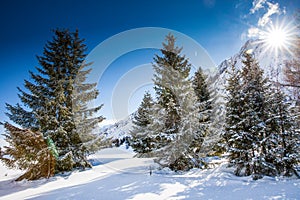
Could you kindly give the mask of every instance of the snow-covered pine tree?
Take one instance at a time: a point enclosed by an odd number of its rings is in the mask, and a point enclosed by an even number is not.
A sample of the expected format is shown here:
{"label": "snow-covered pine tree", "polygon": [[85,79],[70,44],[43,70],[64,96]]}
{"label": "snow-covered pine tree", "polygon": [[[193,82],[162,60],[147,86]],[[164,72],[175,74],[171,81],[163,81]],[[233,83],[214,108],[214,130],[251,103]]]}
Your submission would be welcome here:
{"label": "snow-covered pine tree", "polygon": [[131,135],[130,144],[136,153],[141,154],[137,156],[145,156],[145,154],[149,153],[153,150],[154,146],[154,142],[152,137],[150,137],[149,133],[147,130],[149,124],[152,123],[152,115],[154,102],[149,92],[145,92],[143,99],[136,113],[135,113],[132,121],[134,125],[133,124],[133,128],[131,131]]}
{"label": "snow-covered pine tree", "polygon": [[[193,87],[198,100],[199,104],[204,102],[204,103],[209,105],[205,106],[209,108],[211,107],[209,104],[210,96],[210,92],[209,92],[206,80],[207,80],[207,76],[204,73],[201,67],[199,67],[195,73],[193,79]],[[206,121],[208,119],[203,119],[203,121]]]}
{"label": "snow-covered pine tree", "polygon": [[270,97],[268,102],[268,109],[267,111],[268,117],[266,121],[267,133],[267,137],[263,140],[261,144],[264,148],[265,159],[269,164],[269,166],[265,167],[264,172],[267,175],[273,175],[271,176],[279,175],[290,176],[295,174],[299,177],[295,169],[295,167],[299,164],[300,160],[300,154],[299,156],[300,148],[300,137],[299,132],[297,126],[297,116],[290,110],[294,108],[293,107],[291,102],[283,92],[277,87],[270,90]]}
{"label": "snow-covered pine tree", "polygon": [[169,85],[176,84],[177,80],[177,71],[179,76],[186,79],[189,75],[190,69],[190,65],[185,57],[180,55],[182,48],[175,46],[175,38],[172,34],[168,34],[165,39],[166,43],[163,43],[163,49],[161,49],[161,55],[155,55],[153,67],[155,72],[154,78],[155,89],[159,105],[162,105],[166,112],[165,128],[164,132],[171,134],[178,132],[178,126],[180,122],[180,117],[178,111],[178,104],[176,95]]}
{"label": "snow-covered pine tree", "polygon": [[34,131],[30,131],[29,129],[21,129],[14,126],[8,123],[4,123],[4,127],[6,130],[6,134],[4,134],[4,139],[8,142],[9,146],[5,146],[1,152],[2,156],[0,158],[7,167],[11,168],[15,168],[26,171],[23,175],[16,179],[16,181],[20,181],[24,179],[30,180],[34,180],[42,178],[48,178],[54,175],[55,169],[55,158],[49,147],[47,145],[42,133]]}
{"label": "snow-covered pine tree", "polygon": [[210,93],[206,82],[207,78],[205,74],[203,72],[201,67],[200,66],[196,72],[195,73],[192,82],[194,91],[196,95],[197,99],[197,104],[199,107],[200,112],[201,114],[200,123],[203,125],[207,125],[207,131],[209,125],[210,117],[212,109]]}
{"label": "snow-covered pine tree", "polygon": [[267,78],[263,78],[263,71],[249,52],[244,54],[245,59],[243,62],[244,65],[241,72],[235,70],[234,64],[226,89],[228,93],[226,107],[226,120],[225,133],[223,136],[227,146],[229,154],[229,160],[236,168],[235,174],[240,175],[252,175],[254,179],[260,178],[265,175],[275,176],[278,175],[290,175],[296,172],[294,167],[299,161],[299,134],[297,131],[296,117],[290,110],[291,104],[279,89],[274,89],[270,84]]}
{"label": "snow-covered pine tree", "polygon": [[58,150],[60,156],[56,165],[57,171],[71,170],[75,167],[91,167],[85,158],[88,152],[88,148],[82,144],[95,138],[90,132],[104,117],[94,117],[94,114],[102,107],[90,108],[86,104],[97,97],[98,93],[95,84],[83,83],[91,69],[86,69],[91,63],[84,63],[86,47],[84,40],[79,38],[78,31],[72,33],[68,30],[55,30],[53,40],[47,43],[44,49],[43,56],[37,56],[40,67],[36,67],[37,73],[30,72],[32,82],[25,80],[25,90],[18,88],[20,92],[19,96],[26,109],[18,104],[14,106],[7,104],[8,116],[11,120],[22,127],[40,131],[46,137],[52,138]]}
{"label": "snow-covered pine tree", "polygon": [[[264,146],[261,145],[262,141],[267,137],[266,126],[265,122],[267,117],[266,115],[267,101],[267,93],[269,85],[267,85],[268,80],[263,77],[263,71],[259,66],[257,62],[249,52],[245,52],[244,55],[243,65],[244,65],[240,75],[241,82],[238,81],[238,75],[234,75],[229,82],[228,91],[229,89],[229,97],[227,105],[226,123],[227,121],[225,138],[229,147],[230,160],[236,167],[236,175],[251,175],[252,173],[254,179],[262,177],[265,167],[270,165],[265,159],[264,151]],[[237,87],[233,85],[237,83]]]}
{"label": "snow-covered pine tree", "polygon": [[200,113],[197,101],[197,97],[193,88],[191,80],[188,78],[190,70],[190,65],[185,57],[185,56],[180,55],[182,48],[176,47],[175,44],[175,37],[170,34],[166,36],[166,43],[163,43],[162,56],[156,55],[153,66],[155,71],[154,80],[155,88],[157,96],[157,104],[154,108],[161,108],[160,112],[154,112],[160,114],[157,119],[154,116],[154,123],[147,127],[155,128],[152,137],[158,138],[160,144],[156,146],[160,147],[155,153],[158,158],[156,161],[164,167],[168,167],[174,170],[187,170],[193,167],[199,167],[199,160],[198,152],[203,140],[204,132],[199,123]]}
{"label": "snow-covered pine tree", "polygon": [[[220,107],[216,107],[215,105],[218,100],[219,96],[213,89],[208,87],[208,82],[209,80],[207,76],[203,71],[200,66],[195,73],[192,81],[194,90],[197,97],[197,103],[199,107],[200,112],[199,116],[201,116],[200,121],[202,128],[205,128],[205,138],[200,152],[204,155],[214,155],[224,151],[222,147],[218,146],[221,139],[220,134],[219,135],[221,129],[223,120],[222,115],[220,115]],[[214,117],[211,116],[214,115]]]}
{"label": "snow-covered pine tree", "polygon": [[265,160],[264,149],[265,148],[262,144],[262,141],[268,136],[268,132],[266,130],[266,124],[265,124],[267,117],[266,111],[268,99],[268,89],[270,86],[268,83],[268,79],[263,77],[263,71],[257,62],[253,57],[251,53],[247,52],[244,55],[243,65],[244,65],[243,69],[241,73],[242,79],[242,90],[244,103],[243,105],[244,107],[241,116],[243,120],[242,122],[243,128],[241,132],[242,141],[245,147],[244,163],[245,169],[245,175],[249,175],[252,174],[254,179],[261,178],[264,174],[264,169],[268,167],[270,163]]}
{"label": "snow-covered pine tree", "polygon": [[[240,133],[243,127],[241,123],[242,121],[241,113],[243,109],[243,97],[241,91],[241,71],[237,70],[234,62],[231,66],[230,71],[227,71],[229,77],[227,80],[226,91],[227,89],[227,96],[225,97],[226,101],[225,127],[225,131],[223,135],[224,140],[226,149],[229,154],[229,162],[235,165],[239,165],[237,164],[243,165],[243,160],[240,160],[242,154],[244,150],[242,149],[243,145],[243,141],[240,135]],[[240,172],[236,171],[236,175]]]}

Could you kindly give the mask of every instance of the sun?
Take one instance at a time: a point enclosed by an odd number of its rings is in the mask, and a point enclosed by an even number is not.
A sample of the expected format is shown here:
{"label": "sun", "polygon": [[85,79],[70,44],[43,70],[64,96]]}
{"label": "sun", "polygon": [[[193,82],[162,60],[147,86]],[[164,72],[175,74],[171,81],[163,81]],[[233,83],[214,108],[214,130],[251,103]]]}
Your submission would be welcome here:
{"label": "sun", "polygon": [[285,22],[279,23],[277,21],[276,25],[272,24],[263,31],[260,32],[260,42],[258,42],[263,44],[265,48],[265,53],[270,52],[276,53],[276,57],[277,56],[281,53],[283,53],[287,52],[292,55],[291,49],[295,44],[294,45],[295,39],[295,26],[293,26],[289,23],[283,23]]}
{"label": "sun", "polygon": [[268,32],[267,31],[266,37],[266,41],[268,44],[270,46],[274,48],[282,48],[287,46],[288,44],[288,35],[286,31],[286,30],[275,27],[271,27],[273,28]]}

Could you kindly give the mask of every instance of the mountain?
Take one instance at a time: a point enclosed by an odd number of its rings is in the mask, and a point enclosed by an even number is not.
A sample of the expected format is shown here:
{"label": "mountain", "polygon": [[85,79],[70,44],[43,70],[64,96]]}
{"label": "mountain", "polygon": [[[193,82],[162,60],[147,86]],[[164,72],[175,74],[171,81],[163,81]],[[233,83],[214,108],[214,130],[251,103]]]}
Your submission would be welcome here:
{"label": "mountain", "polygon": [[130,115],[124,119],[117,122],[111,125],[107,125],[100,128],[99,133],[104,135],[106,138],[110,138],[113,140],[119,139],[121,140],[129,136],[129,132],[132,127],[133,123],[132,122],[133,114]]}
{"label": "mountain", "polygon": [[217,73],[213,83],[213,88],[216,88],[218,92],[224,93],[224,87],[227,81],[228,75],[226,72],[231,70],[231,65],[236,62],[236,69],[241,69],[243,65],[242,64],[243,56],[244,52],[250,52],[258,62],[260,66],[264,71],[265,76],[269,77],[270,81],[279,82],[283,83],[284,79],[282,71],[286,61],[291,59],[291,55],[286,51],[282,51],[278,50],[276,53],[276,50],[257,40],[248,40],[242,47],[239,52],[230,58],[223,61],[218,67]]}

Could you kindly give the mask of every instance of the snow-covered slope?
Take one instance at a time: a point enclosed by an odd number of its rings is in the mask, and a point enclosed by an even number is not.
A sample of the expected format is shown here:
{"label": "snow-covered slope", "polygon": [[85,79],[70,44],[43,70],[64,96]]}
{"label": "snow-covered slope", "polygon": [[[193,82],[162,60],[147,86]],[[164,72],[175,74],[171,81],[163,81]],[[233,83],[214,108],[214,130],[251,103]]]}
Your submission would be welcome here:
{"label": "snow-covered slope", "polygon": [[104,126],[98,131],[99,133],[104,135],[108,138],[117,139],[122,139],[128,136],[133,124],[132,125],[132,120],[133,114],[130,115],[124,119],[113,124]]}
{"label": "snow-covered slope", "polygon": [[[102,150],[89,158],[94,160],[94,167],[90,170],[79,172],[74,172],[68,176],[58,175],[48,180],[13,182],[13,178],[4,180],[0,178],[0,199],[52,199],[95,199],[104,200],[115,199],[113,200],[130,199],[138,200],[145,199],[187,199],[191,200],[202,199],[229,199],[233,200],[238,199],[278,199],[295,200],[300,198],[300,179],[290,178],[290,179],[266,177],[260,180],[253,181],[251,177],[237,177],[232,174],[232,169],[228,168],[223,164],[213,169],[205,170],[196,169],[185,173],[176,173],[168,171],[156,171],[152,159],[138,158],[133,158],[133,154],[124,150],[124,148],[113,148]],[[152,175],[150,175],[150,167],[154,169]]]}

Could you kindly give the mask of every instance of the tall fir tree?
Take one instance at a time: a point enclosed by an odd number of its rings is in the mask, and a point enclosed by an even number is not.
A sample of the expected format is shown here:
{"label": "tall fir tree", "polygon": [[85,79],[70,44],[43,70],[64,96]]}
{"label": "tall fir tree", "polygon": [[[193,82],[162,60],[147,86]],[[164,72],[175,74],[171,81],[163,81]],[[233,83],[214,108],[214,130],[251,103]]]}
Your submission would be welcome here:
{"label": "tall fir tree", "polygon": [[225,131],[223,135],[222,135],[225,142],[225,147],[229,153],[229,161],[234,164],[236,164],[240,162],[243,163],[243,161],[239,161],[240,156],[241,152],[240,148],[243,146],[243,142],[241,139],[239,134],[242,129],[241,123],[242,119],[241,117],[241,113],[243,109],[243,103],[241,89],[241,71],[237,70],[234,62],[231,67],[230,71],[227,72],[229,75],[226,88],[227,92],[227,96],[225,97],[226,101],[225,127]]}
{"label": "tall fir tree", "polygon": [[157,151],[158,153],[158,157],[157,162],[163,166],[168,167],[172,170],[177,171],[184,171],[188,170],[192,168],[196,168],[203,167],[205,164],[204,160],[200,157],[199,152],[205,137],[206,131],[206,126],[199,124],[199,119],[204,116],[200,114],[200,109],[197,101],[197,97],[193,89],[191,81],[187,78],[178,78],[176,85],[172,87],[172,90],[175,91],[177,98],[179,107],[178,112],[180,116],[181,120],[179,126],[178,131],[173,137],[169,139],[170,142]]}
{"label": "tall fir tree", "polygon": [[165,132],[172,134],[178,132],[178,126],[180,122],[180,117],[178,111],[178,104],[176,95],[174,90],[172,92],[172,84],[176,84],[178,78],[188,78],[190,70],[190,65],[185,57],[180,55],[182,48],[175,46],[176,39],[172,34],[166,35],[166,43],[163,43],[163,49],[161,49],[161,55],[155,55],[153,67],[155,72],[154,77],[154,81],[156,94],[158,99],[158,103],[162,105],[167,113],[165,124]]}
{"label": "tall fir tree", "polygon": [[152,137],[156,139],[158,150],[154,151],[157,157],[157,162],[163,166],[171,168],[173,170],[187,170],[193,167],[199,167],[198,156],[197,152],[200,147],[203,140],[203,133],[199,123],[199,107],[197,101],[197,97],[193,88],[191,80],[189,79],[190,65],[185,57],[185,56],[180,55],[182,48],[175,46],[176,38],[170,34],[166,36],[166,43],[163,43],[162,56],[156,55],[154,59],[154,63],[153,67],[155,72],[154,77],[154,81],[157,98],[157,103],[154,107],[157,111],[154,112],[153,122],[148,127]]}
{"label": "tall fir tree", "polygon": [[[228,86],[230,96],[227,105],[227,124],[225,138],[229,146],[230,160],[236,167],[236,175],[250,175],[252,174],[255,179],[261,177],[264,163],[262,151],[260,143],[266,136],[266,127],[265,123],[266,117],[265,110],[266,106],[266,98],[265,94],[267,90],[267,80],[263,76],[263,72],[256,61],[249,52],[245,52],[244,55],[243,65],[244,65],[240,75],[241,81],[236,87],[232,84],[238,84],[237,75],[233,77]],[[240,93],[236,93],[235,89],[239,89]],[[236,100],[232,98],[237,98]]]}
{"label": "tall fir tree", "polygon": [[[91,69],[87,69],[92,63],[85,63],[86,53],[86,46],[83,39],[79,38],[78,29],[75,33],[68,30],[55,30],[53,39],[45,45],[43,56],[37,56],[40,67],[36,67],[37,73],[30,72],[32,82],[25,80],[25,86],[26,90],[18,89],[20,93],[19,96],[25,108],[18,104],[14,106],[7,104],[7,116],[14,122],[22,127],[41,132],[46,137],[50,137],[54,141],[59,153],[59,158],[56,166],[58,171],[65,171],[71,170],[75,167],[91,167],[85,156],[89,153],[89,149],[85,144],[89,141],[94,140],[95,136],[91,134],[91,130],[95,127],[96,124],[103,120],[103,116],[95,117],[93,116],[101,109],[102,105],[94,108],[88,108],[87,103],[96,98],[99,93],[96,88],[96,84],[85,83],[87,75],[89,74]],[[68,157],[65,163],[63,160]],[[65,164],[70,167],[64,167]]]}
{"label": "tall fir tree", "polygon": [[[202,147],[200,152],[204,155],[211,155],[219,153],[221,150],[218,144],[221,139],[220,134],[219,135],[222,120],[219,114],[218,115],[219,109],[215,107],[216,102],[219,97],[216,92],[212,89],[208,87],[208,82],[209,80],[207,75],[203,71],[200,66],[195,73],[192,81],[194,90],[197,97],[197,104],[199,108],[200,123],[202,128],[204,128],[205,141],[201,141]],[[214,115],[214,117],[211,116]]]}
{"label": "tall fir tree", "polygon": [[268,168],[265,169],[264,173],[267,175],[280,175],[287,176],[296,175],[300,177],[295,168],[299,164],[300,160],[300,154],[299,156],[300,148],[300,138],[299,131],[297,123],[297,117],[292,110],[293,109],[293,105],[289,99],[278,87],[276,88],[272,87],[270,91],[270,97],[268,103],[268,108],[267,113],[268,117],[266,121],[267,133],[267,137],[263,140],[261,144],[264,148],[265,159],[269,164]]}

